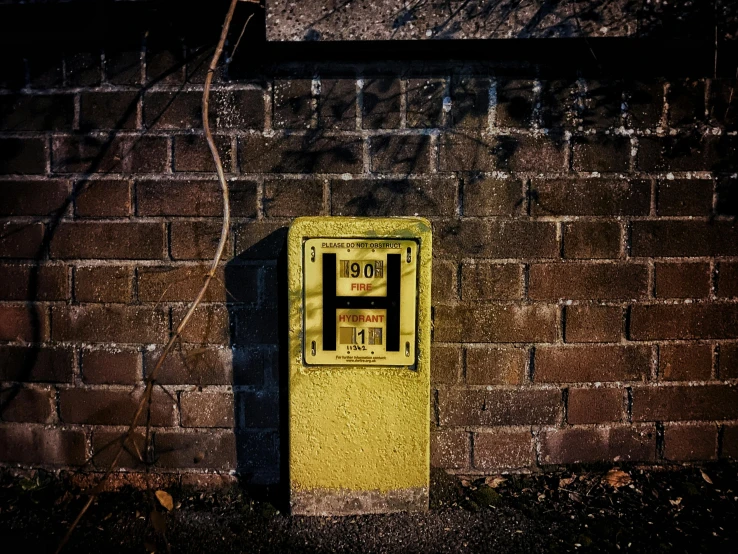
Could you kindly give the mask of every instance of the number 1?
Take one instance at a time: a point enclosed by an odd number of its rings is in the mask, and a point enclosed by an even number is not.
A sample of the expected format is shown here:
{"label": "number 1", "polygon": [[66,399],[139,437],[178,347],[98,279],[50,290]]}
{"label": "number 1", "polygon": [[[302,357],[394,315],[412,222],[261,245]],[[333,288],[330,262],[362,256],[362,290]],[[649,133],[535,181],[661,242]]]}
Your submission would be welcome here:
{"label": "number 1", "polygon": [[365,342],[365,330],[363,329],[357,333],[357,337],[358,335],[361,339],[361,344],[364,344]]}

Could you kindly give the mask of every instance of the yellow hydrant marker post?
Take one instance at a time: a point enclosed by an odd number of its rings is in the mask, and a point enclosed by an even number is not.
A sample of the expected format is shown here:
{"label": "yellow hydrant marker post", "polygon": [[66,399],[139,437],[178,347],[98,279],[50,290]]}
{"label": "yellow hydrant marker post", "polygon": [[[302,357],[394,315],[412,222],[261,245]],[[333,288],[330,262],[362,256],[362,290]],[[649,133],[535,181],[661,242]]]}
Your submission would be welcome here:
{"label": "yellow hydrant marker post", "polygon": [[335,515],[427,509],[429,484],[430,356],[430,300],[432,256],[430,223],[421,218],[370,218],[320,217],[295,219],[288,237],[289,277],[289,465],[292,514]]}

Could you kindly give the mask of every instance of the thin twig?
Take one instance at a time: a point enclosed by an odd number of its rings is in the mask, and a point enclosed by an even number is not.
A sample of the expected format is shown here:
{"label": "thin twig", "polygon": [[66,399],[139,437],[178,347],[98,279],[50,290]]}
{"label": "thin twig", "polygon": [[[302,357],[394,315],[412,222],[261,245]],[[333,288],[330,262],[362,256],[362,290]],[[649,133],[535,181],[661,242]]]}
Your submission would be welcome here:
{"label": "thin twig", "polygon": [[222,190],[223,206],[223,217],[220,241],[203,285],[163,350],[159,360],[146,380],[146,387],[126,434],[117,452],[100,481],[90,493],[89,497],[56,549],[57,554],[63,549],[82,518],[101,491],[105,482],[116,467],[124,449],[124,445],[133,436],[142,412],[151,396],[157,373],[192,317],[196,309],[201,302],[216,272],[224,253],[230,224],[229,191],[222,164],[210,130],[208,112],[210,90],[214,71],[220,58],[238,0],[232,0],[225,19],[219,41],[209,67],[204,88],[202,102],[202,118],[207,141],[214,159],[216,170]]}
{"label": "thin twig", "polygon": [[230,63],[234,56],[242,38],[245,32],[247,26],[254,14],[253,13],[248,16],[245,22],[241,32],[232,50],[231,55],[227,58],[227,63]]}

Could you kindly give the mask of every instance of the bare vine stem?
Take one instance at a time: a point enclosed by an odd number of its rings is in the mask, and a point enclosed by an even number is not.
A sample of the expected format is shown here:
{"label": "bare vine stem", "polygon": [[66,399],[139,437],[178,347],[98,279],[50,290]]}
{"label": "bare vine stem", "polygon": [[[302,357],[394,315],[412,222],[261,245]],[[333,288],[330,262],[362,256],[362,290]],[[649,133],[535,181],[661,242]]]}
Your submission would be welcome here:
{"label": "bare vine stem", "polygon": [[229,189],[225,176],[222,163],[209,126],[209,99],[213,76],[222,53],[238,0],[231,0],[230,6],[225,18],[220,37],[206,76],[202,100],[202,113],[203,125],[207,142],[214,160],[218,177],[221,187],[223,203],[223,215],[220,239],[209,270],[206,275],[204,283],[163,350],[151,373],[147,376],[145,389],[124,438],[121,442],[115,455],[99,482],[89,494],[88,500],[80,511],[56,549],[57,554],[63,549],[80,521],[102,489],[104,484],[116,467],[127,442],[131,440],[137,427],[140,416],[152,395],[157,373],[170,353],[204,297],[211,282],[214,278],[224,253],[230,224]]}

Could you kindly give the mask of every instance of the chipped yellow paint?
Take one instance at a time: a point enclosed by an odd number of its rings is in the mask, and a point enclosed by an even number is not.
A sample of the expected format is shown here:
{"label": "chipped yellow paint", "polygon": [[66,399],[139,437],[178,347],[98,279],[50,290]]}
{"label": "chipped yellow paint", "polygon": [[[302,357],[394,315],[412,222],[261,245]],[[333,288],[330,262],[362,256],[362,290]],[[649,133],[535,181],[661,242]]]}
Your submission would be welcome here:
{"label": "chipped yellow paint", "polygon": [[[429,440],[430,397],[430,301],[432,256],[430,223],[421,218],[369,218],[318,217],[296,219],[290,229],[288,240],[289,326],[289,467],[292,493],[314,492],[318,494],[339,491],[378,491],[383,494],[412,489],[427,489],[429,481],[430,451]],[[417,288],[417,329],[413,367],[342,365],[306,365],[303,357],[304,319],[304,301],[303,245],[308,238],[344,238],[411,239],[418,243]]]}

